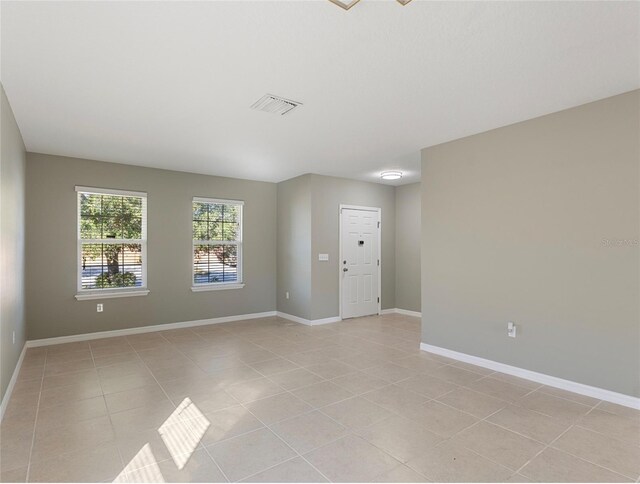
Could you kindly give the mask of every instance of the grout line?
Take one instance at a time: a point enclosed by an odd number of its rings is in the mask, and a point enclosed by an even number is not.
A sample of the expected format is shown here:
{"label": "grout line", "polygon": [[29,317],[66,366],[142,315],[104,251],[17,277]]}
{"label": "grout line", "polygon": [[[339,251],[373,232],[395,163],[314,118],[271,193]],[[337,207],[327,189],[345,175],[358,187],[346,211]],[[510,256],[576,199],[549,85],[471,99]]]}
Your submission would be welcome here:
{"label": "grout line", "polygon": [[31,446],[30,447],[29,454],[26,477],[25,478],[25,482],[29,482],[30,475],[31,469],[31,463],[33,454],[33,450],[35,445],[36,432],[40,407],[40,403],[43,389],[43,385],[45,376],[48,353],[48,348],[45,352],[43,367],[43,371],[41,379],[40,390],[38,396],[38,400],[36,408],[36,413],[34,421],[34,425],[33,429]]}

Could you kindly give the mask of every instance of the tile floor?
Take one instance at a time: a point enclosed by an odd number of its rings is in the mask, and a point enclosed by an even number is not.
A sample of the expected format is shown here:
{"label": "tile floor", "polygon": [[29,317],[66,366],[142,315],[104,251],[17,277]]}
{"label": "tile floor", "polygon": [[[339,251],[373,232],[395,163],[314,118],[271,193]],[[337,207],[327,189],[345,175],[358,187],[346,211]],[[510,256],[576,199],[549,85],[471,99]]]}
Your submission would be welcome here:
{"label": "tile floor", "polygon": [[419,351],[419,319],[387,314],[310,328],[275,317],[29,349],[0,431],[1,481],[175,482],[184,481],[323,482],[526,481],[638,481],[640,477],[640,412]]}

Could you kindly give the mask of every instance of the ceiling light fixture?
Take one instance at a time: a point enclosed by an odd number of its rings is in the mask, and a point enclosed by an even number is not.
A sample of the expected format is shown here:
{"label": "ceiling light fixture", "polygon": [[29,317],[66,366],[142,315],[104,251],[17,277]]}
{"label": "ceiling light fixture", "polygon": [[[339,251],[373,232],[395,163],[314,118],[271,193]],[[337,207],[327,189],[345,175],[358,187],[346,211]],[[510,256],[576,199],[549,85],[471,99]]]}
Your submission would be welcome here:
{"label": "ceiling light fixture", "polygon": [[386,180],[396,180],[401,179],[403,174],[399,171],[385,171],[380,174],[381,179]]}
{"label": "ceiling light fixture", "polygon": [[[337,5],[345,10],[348,10],[359,2],[361,0],[328,0],[336,5]],[[399,3],[404,6],[408,4],[411,0],[395,0]]]}

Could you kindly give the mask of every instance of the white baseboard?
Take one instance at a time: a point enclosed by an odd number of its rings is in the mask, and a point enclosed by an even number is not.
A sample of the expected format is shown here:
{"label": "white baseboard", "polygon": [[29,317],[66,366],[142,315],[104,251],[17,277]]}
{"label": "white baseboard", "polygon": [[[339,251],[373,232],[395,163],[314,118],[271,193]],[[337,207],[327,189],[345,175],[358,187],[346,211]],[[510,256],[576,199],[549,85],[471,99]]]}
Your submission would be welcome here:
{"label": "white baseboard", "polygon": [[89,333],[66,336],[26,341],[26,347],[38,347],[73,342],[91,340],[111,337],[122,336],[167,330],[187,328],[236,321],[276,316],[276,311],[265,312],[248,314],[181,322],[114,330]]}
{"label": "white baseboard", "polygon": [[482,367],[553,387],[617,404],[636,409],[640,409],[640,398],[627,395],[596,387],[591,386],[532,371],[463,353],[432,345],[421,343],[419,348],[424,351],[436,354]]}
{"label": "white baseboard", "polygon": [[311,320],[306,319],[278,311],[277,316],[291,321],[310,326],[313,326],[338,322],[342,320],[340,317],[333,317],[321,319]]}
{"label": "white baseboard", "polygon": [[407,310],[405,309],[396,308],[392,308],[390,309],[385,309],[381,311],[381,315],[388,314],[399,314],[416,317],[421,318],[422,316],[421,312]]}
{"label": "white baseboard", "polygon": [[21,368],[23,362],[27,347],[26,343],[22,350],[13,373],[8,386],[0,404],[0,422],[2,421],[9,402]]}

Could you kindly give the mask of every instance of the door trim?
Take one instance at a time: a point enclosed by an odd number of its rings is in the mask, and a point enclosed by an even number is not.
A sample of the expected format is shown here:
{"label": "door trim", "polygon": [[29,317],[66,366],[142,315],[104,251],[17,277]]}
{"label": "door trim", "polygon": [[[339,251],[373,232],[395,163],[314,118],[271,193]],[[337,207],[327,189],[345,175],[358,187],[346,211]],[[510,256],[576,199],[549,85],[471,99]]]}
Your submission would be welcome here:
{"label": "door trim", "polygon": [[373,212],[377,212],[378,216],[378,221],[380,225],[378,229],[378,258],[381,262],[378,266],[378,293],[377,314],[381,315],[381,306],[382,298],[381,289],[382,285],[381,274],[381,270],[383,262],[382,257],[382,243],[381,239],[382,223],[382,210],[378,207],[372,207],[343,204],[339,204],[339,250],[338,271],[339,293],[339,317],[343,319],[343,309],[342,300],[343,296],[342,287],[342,255],[343,249],[342,245],[343,241],[342,236],[342,210],[345,209],[357,210]]}

